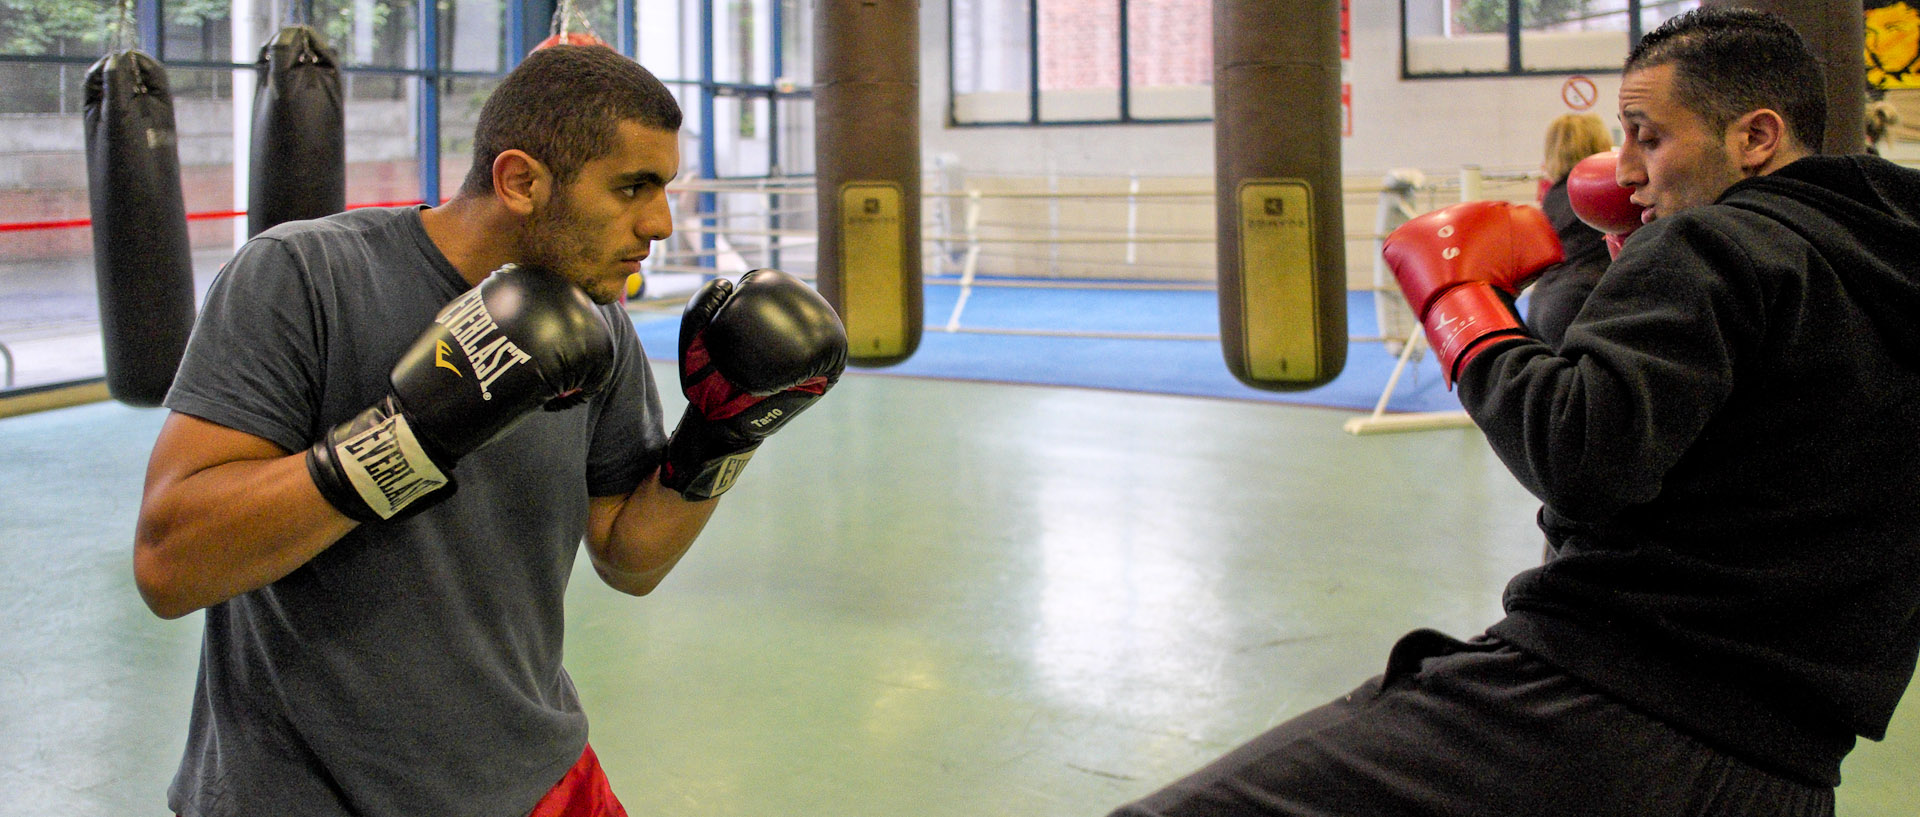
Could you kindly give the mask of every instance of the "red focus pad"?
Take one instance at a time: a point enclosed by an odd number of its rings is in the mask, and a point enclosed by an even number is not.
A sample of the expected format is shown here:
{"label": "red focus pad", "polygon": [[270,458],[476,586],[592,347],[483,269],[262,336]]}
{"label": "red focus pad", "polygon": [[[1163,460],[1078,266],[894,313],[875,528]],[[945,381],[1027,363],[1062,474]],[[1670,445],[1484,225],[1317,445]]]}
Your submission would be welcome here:
{"label": "red focus pad", "polygon": [[1524,336],[1524,331],[1501,293],[1511,297],[1540,272],[1565,258],[1557,234],[1543,212],[1536,208],[1489,200],[1458,204],[1414,218],[1393,231],[1384,242],[1383,254],[1413,309],[1422,322],[1449,385],[1485,341],[1500,336]]}
{"label": "red focus pad", "polygon": [[1632,190],[1617,183],[1616,176],[1619,155],[1617,151],[1608,151],[1592,155],[1578,162],[1569,173],[1567,184],[1570,205],[1578,218],[1601,233],[1624,237],[1641,226],[1643,207],[1630,201]]}

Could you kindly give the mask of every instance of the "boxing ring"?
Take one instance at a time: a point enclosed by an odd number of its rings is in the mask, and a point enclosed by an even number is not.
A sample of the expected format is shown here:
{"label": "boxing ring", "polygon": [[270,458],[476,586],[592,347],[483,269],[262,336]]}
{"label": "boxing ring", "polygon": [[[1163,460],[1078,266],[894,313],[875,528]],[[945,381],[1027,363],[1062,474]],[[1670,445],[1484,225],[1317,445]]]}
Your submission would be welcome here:
{"label": "boxing ring", "polygon": [[[927,310],[923,328],[927,335],[1158,342],[1219,346],[1221,339],[1217,318],[1196,326],[1193,313],[1156,322],[1151,315],[1126,317],[1103,324],[1072,313],[1081,307],[1126,310],[1129,296],[1150,311],[1169,293],[1210,300],[1217,295],[1214,182],[1208,177],[971,176],[948,166],[923,178],[921,237]],[[1354,307],[1373,315],[1347,337],[1351,348],[1372,347],[1362,365],[1373,382],[1364,404],[1346,398],[1338,407],[1369,412],[1344,422],[1347,432],[1361,434],[1470,425],[1454,400],[1400,400],[1409,381],[1431,389],[1434,374],[1422,370],[1424,338],[1378,257],[1380,240],[1406,218],[1460,200],[1494,198],[1530,203],[1537,197],[1537,172],[1465,167],[1444,175],[1406,171],[1344,178],[1341,195],[1347,225],[1373,224],[1373,229],[1346,229],[1348,295]],[[642,272],[649,280],[645,295],[629,305],[640,315],[674,311],[692,284],[656,286],[656,280],[738,274],[758,266],[775,266],[812,280],[818,243],[811,177],[786,177],[747,181],[694,180],[675,184],[677,234],[659,247]],[[1051,311],[1032,305],[1018,309],[1022,322],[1009,319],[1003,305],[1025,300],[1061,304]],[[1316,402],[1310,390],[1300,402]]]}

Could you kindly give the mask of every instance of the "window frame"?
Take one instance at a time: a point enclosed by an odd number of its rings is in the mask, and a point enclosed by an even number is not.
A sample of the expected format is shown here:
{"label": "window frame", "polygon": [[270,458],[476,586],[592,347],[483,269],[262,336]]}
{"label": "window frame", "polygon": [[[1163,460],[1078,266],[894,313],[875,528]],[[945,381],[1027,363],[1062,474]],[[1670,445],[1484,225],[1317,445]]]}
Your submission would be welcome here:
{"label": "window frame", "polygon": [[[1544,69],[1523,68],[1521,0],[1507,0],[1506,41],[1506,67],[1501,70],[1481,70],[1413,72],[1410,68],[1408,21],[1408,0],[1400,0],[1399,53],[1400,79],[1405,80],[1561,76],[1571,73],[1612,71],[1619,68],[1618,60],[1614,64]],[[1647,0],[1627,0],[1628,28],[1622,32],[1624,39],[1621,60],[1625,58],[1627,52],[1645,33],[1642,29],[1642,17]],[[1653,0],[1657,5],[1664,0]]]}
{"label": "window frame", "polygon": [[948,19],[947,34],[947,85],[946,118],[948,127],[963,128],[1104,126],[1138,124],[1186,124],[1212,122],[1214,117],[1139,117],[1132,113],[1132,83],[1130,57],[1130,27],[1129,0],[1116,0],[1118,52],[1118,117],[1062,120],[1050,120],[1041,118],[1039,0],[1026,0],[1027,24],[1027,117],[1023,120],[961,121],[956,114],[960,95],[955,86],[955,56],[957,52],[954,0],[947,0]]}

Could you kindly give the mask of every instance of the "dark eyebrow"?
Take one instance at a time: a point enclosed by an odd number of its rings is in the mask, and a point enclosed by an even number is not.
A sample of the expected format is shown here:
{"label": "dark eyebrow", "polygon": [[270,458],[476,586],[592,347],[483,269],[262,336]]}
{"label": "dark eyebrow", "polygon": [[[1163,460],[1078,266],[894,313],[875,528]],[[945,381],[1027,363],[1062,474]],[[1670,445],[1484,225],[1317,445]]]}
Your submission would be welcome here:
{"label": "dark eyebrow", "polygon": [[615,177],[616,186],[623,187],[637,185],[647,185],[664,187],[672,180],[652,171],[637,171],[619,175]]}

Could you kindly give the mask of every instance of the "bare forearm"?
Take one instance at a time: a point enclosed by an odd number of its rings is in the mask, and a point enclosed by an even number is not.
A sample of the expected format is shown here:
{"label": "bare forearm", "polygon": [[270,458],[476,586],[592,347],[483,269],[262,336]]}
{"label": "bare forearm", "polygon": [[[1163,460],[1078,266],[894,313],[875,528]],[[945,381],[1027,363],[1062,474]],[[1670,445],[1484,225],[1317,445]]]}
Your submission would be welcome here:
{"label": "bare forearm", "polygon": [[660,486],[656,473],[628,496],[596,498],[587,546],[597,573],[611,587],[634,596],[651,592],[686,553],[711,516],[719,500],[688,501],[676,491]]}
{"label": "bare forearm", "polygon": [[357,524],[337,512],[320,497],[306,469],[304,454],[229,461],[180,475],[158,468],[151,470],[136,532],[134,553],[136,581],[148,606],[161,617],[176,618],[280,579],[334,543]]}

